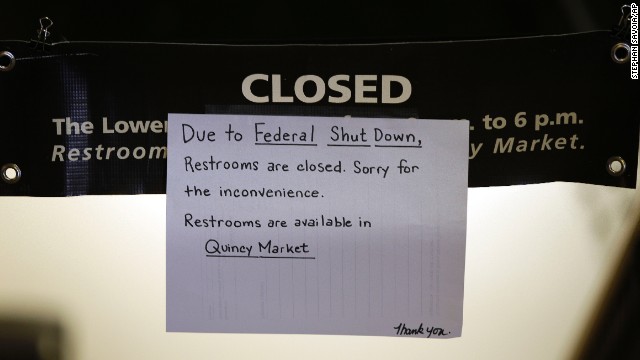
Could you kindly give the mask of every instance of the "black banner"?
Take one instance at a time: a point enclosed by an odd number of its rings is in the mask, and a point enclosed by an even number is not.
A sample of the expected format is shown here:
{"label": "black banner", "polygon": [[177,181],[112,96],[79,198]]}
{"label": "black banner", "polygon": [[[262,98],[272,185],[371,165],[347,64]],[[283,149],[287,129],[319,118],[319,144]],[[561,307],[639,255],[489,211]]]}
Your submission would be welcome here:
{"label": "black banner", "polygon": [[496,40],[362,45],[220,45],[74,42],[36,48],[28,42],[0,41],[0,164],[3,168],[0,195],[57,196],[96,194],[165,193],[166,172],[166,121],[168,113],[200,113],[380,117],[471,120],[469,186],[474,187],[565,181],[635,188],[638,147],[638,85],[630,77],[629,63],[615,62],[611,51],[620,40],[605,31],[580,34]]}

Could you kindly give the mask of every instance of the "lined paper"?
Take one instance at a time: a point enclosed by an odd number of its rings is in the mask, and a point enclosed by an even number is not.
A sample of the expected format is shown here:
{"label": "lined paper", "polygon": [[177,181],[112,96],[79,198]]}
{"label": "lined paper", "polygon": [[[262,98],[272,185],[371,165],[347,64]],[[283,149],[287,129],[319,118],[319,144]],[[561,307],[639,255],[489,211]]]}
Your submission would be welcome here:
{"label": "lined paper", "polygon": [[335,334],[448,338],[461,336],[464,280],[468,146],[468,121],[426,120],[169,114],[167,196],[167,331],[192,332]]}

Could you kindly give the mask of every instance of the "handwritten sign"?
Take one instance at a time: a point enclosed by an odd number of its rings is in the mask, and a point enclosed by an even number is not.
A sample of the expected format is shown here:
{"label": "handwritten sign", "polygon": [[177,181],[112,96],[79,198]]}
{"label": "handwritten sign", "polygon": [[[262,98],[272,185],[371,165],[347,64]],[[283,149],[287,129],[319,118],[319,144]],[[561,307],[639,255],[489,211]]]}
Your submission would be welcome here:
{"label": "handwritten sign", "polygon": [[464,121],[169,114],[167,196],[167,331],[199,332],[341,334],[448,338],[461,336],[462,321],[468,157],[468,121]]}

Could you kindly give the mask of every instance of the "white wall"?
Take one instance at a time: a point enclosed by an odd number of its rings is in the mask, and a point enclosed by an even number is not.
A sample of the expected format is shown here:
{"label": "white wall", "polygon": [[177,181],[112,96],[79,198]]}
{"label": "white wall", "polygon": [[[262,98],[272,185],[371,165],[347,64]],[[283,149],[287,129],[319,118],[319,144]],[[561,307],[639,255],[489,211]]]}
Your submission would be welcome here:
{"label": "white wall", "polygon": [[52,198],[0,197],[0,319],[9,315],[60,320],[67,336],[66,352],[70,359],[279,359],[505,359],[563,359],[568,357],[615,261],[614,254],[621,246],[619,234],[636,191],[580,184],[554,183],[539,185],[470,189],[469,195],[464,324],[462,338],[446,340],[347,336],[200,334],[165,333],[165,196],[158,195]]}

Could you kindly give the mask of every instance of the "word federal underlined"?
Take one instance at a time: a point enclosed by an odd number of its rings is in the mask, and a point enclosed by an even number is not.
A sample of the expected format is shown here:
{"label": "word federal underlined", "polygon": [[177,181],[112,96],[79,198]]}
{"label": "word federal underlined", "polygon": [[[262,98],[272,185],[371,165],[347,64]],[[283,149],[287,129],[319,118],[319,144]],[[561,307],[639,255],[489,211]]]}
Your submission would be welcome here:
{"label": "word federal underlined", "polygon": [[[376,145],[364,144],[326,144],[326,146],[331,147],[366,147],[389,148],[414,148],[421,149],[423,145],[382,145],[374,144]],[[276,146],[318,146],[318,144],[312,143],[285,143],[271,142],[263,143],[265,142],[259,143],[257,142],[253,145]]]}

